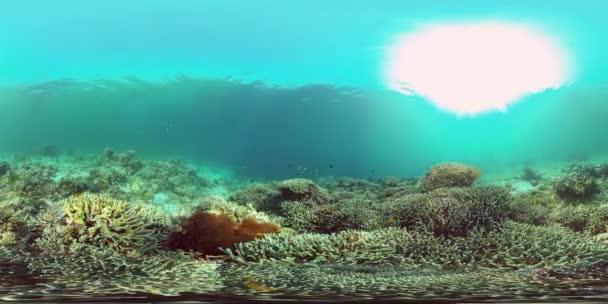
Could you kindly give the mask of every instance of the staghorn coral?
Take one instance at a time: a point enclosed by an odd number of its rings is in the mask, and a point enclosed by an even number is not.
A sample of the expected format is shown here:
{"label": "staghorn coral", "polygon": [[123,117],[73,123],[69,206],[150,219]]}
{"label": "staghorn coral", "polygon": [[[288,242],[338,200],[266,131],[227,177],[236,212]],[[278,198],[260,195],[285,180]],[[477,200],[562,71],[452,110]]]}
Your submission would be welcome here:
{"label": "staghorn coral", "polygon": [[38,232],[34,226],[34,217],[43,207],[36,204],[29,203],[26,201],[11,200],[11,201],[0,202],[0,246],[8,246],[15,249],[24,249],[32,239],[36,237]]}
{"label": "staghorn coral", "polygon": [[54,191],[57,197],[62,198],[66,198],[72,195],[79,194],[86,192],[90,188],[85,181],[81,180],[65,178],[63,178],[54,186]]}
{"label": "staghorn coral", "polygon": [[480,172],[478,169],[459,163],[442,163],[432,167],[426,172],[425,176],[421,179],[419,187],[421,191],[428,192],[439,188],[450,187],[470,187],[480,177]]}
{"label": "staghorn coral", "polygon": [[198,210],[194,212],[189,218],[185,219],[181,225],[181,231],[174,232],[170,237],[168,243],[170,248],[196,252],[208,255],[216,255],[221,253],[221,248],[233,248],[236,244],[253,240],[258,238],[265,234],[270,234],[279,233],[280,227],[274,223],[266,222],[259,222],[254,218],[245,218],[240,223],[235,223],[228,214],[214,214]]}
{"label": "staghorn coral", "polygon": [[282,199],[285,201],[311,201],[319,203],[327,202],[329,196],[317,185],[311,180],[298,178],[295,179],[285,180],[279,183],[277,187],[278,190],[281,194]]}
{"label": "staghorn coral", "polygon": [[236,192],[229,197],[229,200],[244,205],[250,204],[257,210],[268,212],[275,214],[281,214],[280,205],[282,201],[281,194],[280,192],[269,185],[256,183],[241,191]]}
{"label": "staghorn coral", "polygon": [[315,262],[373,263],[378,264],[393,262],[399,262],[403,259],[397,255],[410,236],[405,230],[390,228],[371,232],[355,231],[345,231],[334,234],[304,234],[296,235],[290,234],[268,235],[260,239],[251,242],[236,244],[234,251],[228,248],[224,250],[230,260],[240,263],[263,263],[271,261],[283,261],[292,263]]}
{"label": "staghorn coral", "polygon": [[165,216],[154,210],[128,204],[127,202],[92,194],[73,196],[63,201],[63,215],[57,222],[51,223],[52,227],[47,227],[40,240],[41,244],[51,244],[55,243],[57,248],[68,247],[67,251],[78,251],[84,247],[91,246],[101,248],[108,248],[116,252],[131,256],[150,252],[157,249],[163,237],[163,231],[168,223]]}
{"label": "staghorn coral", "polygon": [[555,182],[554,186],[554,190],[557,195],[562,198],[567,199],[583,199],[588,198],[594,194],[599,193],[599,188],[596,179],[590,175],[579,173],[574,173],[562,177]]}
{"label": "staghorn coral", "polygon": [[25,162],[11,169],[7,178],[8,190],[15,195],[12,197],[22,198],[30,200],[37,200],[41,201],[52,197],[54,185],[53,178],[57,174],[57,169],[53,166],[40,164],[40,163]]}
{"label": "staghorn coral", "polygon": [[407,195],[396,199],[390,200],[379,206],[383,215],[384,223],[389,226],[397,226],[413,230],[419,229],[432,231],[435,235],[450,236],[465,236],[475,228],[490,228],[498,226],[512,216],[510,193],[505,188],[492,186],[479,186],[471,188],[451,188],[439,189],[432,192]]}
{"label": "staghorn coral", "polygon": [[560,203],[556,195],[550,191],[545,191],[533,190],[535,191],[524,192],[514,196],[512,202],[512,219],[519,222],[537,225],[546,225],[553,221],[551,213]]}
{"label": "staghorn coral", "polygon": [[162,252],[149,256],[128,257],[114,252],[108,249],[88,247],[80,251],[66,255],[52,254],[30,255],[25,259],[28,267],[43,277],[70,288],[82,289],[88,294],[122,294],[147,293],[159,295],[175,296],[185,293],[202,293],[214,291],[223,287],[218,269],[219,264],[207,261],[198,260],[184,253],[178,252]]}
{"label": "staghorn coral", "polygon": [[284,216],[282,221],[283,225],[294,229],[300,232],[309,232],[330,233],[348,230],[370,230],[382,227],[380,215],[372,207],[372,201],[355,198],[350,199],[344,199],[328,204],[318,204],[307,202],[283,202],[282,207]]}
{"label": "staghorn coral", "polygon": [[[346,177],[342,177],[335,181],[335,183],[328,185],[333,191],[340,190],[358,194],[359,195],[373,195],[377,193],[382,190],[382,185],[372,182],[365,180],[357,179]],[[390,181],[384,186],[388,186],[392,183]],[[394,183],[398,183],[398,179],[397,181],[393,181]]]}
{"label": "staghorn coral", "polygon": [[[480,270],[473,272],[455,272],[423,270],[393,265],[380,266],[376,265],[326,264],[321,265],[308,263],[300,265],[270,262],[265,264],[228,265],[223,273],[228,279],[228,284],[241,284],[253,281],[256,285],[267,287],[261,290],[250,288],[242,292],[254,295],[263,295],[269,292],[298,297],[298,296],[343,298],[386,298],[397,297],[402,302],[411,299],[415,302],[437,302],[438,298],[462,301],[480,302],[474,299],[495,299],[496,295],[517,297],[532,290],[540,297],[557,293],[555,290],[536,281],[530,274],[512,271]],[[236,278],[246,277],[247,282],[238,282]]]}
{"label": "staghorn coral", "polygon": [[414,268],[423,267],[428,269],[453,270],[472,270],[480,268],[507,269],[524,269],[561,267],[584,263],[589,263],[608,258],[608,246],[582,234],[574,233],[559,227],[541,227],[511,222],[496,230],[475,230],[467,237],[438,237],[426,232],[417,232],[409,233],[404,230],[393,228],[378,230],[369,232],[347,231],[335,234],[269,235],[261,239],[246,243],[237,244],[234,251],[229,249],[224,250],[230,260],[242,264],[281,261],[289,263],[304,263],[309,262],[322,263],[371,264],[395,264]]}
{"label": "staghorn coral", "polygon": [[606,233],[608,232],[608,205],[561,205],[555,209],[551,215],[551,220],[576,232],[583,232],[595,235]]}

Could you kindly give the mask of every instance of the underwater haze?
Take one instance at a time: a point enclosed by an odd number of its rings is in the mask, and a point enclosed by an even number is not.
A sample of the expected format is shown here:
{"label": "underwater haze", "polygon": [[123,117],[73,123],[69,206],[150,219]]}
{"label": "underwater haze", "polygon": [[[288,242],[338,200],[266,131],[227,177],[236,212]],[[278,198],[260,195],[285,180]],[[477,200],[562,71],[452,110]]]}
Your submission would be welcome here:
{"label": "underwater haze", "polygon": [[164,302],[327,301],[428,302],[546,302],[608,300],[608,45],[608,2],[603,0],[382,0],[159,0],[137,1],[113,0],[0,0],[0,301],[42,302]]}
{"label": "underwater haze", "polygon": [[[599,133],[605,122],[605,80],[607,40],[602,36],[607,24],[600,13],[606,6],[603,1],[494,1],[429,2],[425,1],[332,1],[293,2],[257,1],[149,1],[145,4],[120,1],[92,1],[85,4],[78,1],[24,1],[3,3],[0,12],[1,120],[0,151],[9,153],[28,151],[50,143],[64,150],[99,151],[105,146],[136,150],[143,155],[170,154],[213,163],[242,174],[260,177],[284,177],[294,174],[289,165],[306,167],[325,175],[370,176],[370,172],[380,175],[416,176],[438,161],[466,161],[490,171],[523,163],[600,156],[608,149],[608,142]],[[381,76],[387,48],[398,34],[406,33],[427,22],[494,20],[527,23],[552,34],[571,56],[577,71],[565,85],[533,93],[503,111],[493,111],[472,115],[453,115],[414,95],[410,97],[388,89]]]}

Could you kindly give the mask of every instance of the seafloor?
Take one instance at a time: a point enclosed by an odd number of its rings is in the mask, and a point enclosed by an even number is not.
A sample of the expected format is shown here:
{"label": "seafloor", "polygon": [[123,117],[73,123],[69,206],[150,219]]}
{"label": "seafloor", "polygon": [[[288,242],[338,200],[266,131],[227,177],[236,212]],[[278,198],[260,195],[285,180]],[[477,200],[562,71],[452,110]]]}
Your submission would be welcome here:
{"label": "seafloor", "polygon": [[143,160],[134,152],[120,153],[107,149],[97,155],[61,154],[53,147],[46,147],[36,154],[0,156],[0,301],[49,302],[192,302],[295,301],[304,302],[341,301],[408,302],[507,302],[608,301],[608,162],[571,163],[555,171],[523,166],[520,173],[490,182],[475,168],[455,163],[436,164],[423,177],[370,179],[336,178],[299,178],[276,181],[262,181],[224,177],[177,160]]}

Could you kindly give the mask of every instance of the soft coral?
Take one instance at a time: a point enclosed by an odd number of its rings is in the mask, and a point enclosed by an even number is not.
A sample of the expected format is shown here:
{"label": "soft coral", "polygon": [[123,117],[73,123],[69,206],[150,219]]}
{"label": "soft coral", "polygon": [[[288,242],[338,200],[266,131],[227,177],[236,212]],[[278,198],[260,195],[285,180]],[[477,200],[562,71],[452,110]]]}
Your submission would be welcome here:
{"label": "soft coral", "polygon": [[207,255],[215,255],[223,253],[219,248],[233,248],[236,243],[251,241],[268,233],[279,233],[280,227],[274,223],[264,222],[259,222],[253,218],[245,218],[239,223],[235,223],[227,214],[213,214],[202,211],[196,211],[188,218],[183,221],[181,231],[173,233],[169,240],[169,247],[173,249],[179,249],[198,252]]}

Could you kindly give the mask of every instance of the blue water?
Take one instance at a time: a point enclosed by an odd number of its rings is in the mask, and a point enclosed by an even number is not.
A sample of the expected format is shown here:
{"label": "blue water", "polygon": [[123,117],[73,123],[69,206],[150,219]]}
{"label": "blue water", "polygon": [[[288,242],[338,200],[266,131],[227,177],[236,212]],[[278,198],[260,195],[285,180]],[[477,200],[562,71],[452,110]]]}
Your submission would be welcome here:
{"label": "blue water", "polygon": [[[607,68],[604,11],[608,5],[603,1],[485,1],[473,0],[453,2],[405,1],[314,1],[282,3],[274,1],[148,1],[144,4],[114,0],[86,2],[63,0],[55,1],[23,1],[2,3],[0,11],[0,101],[0,150],[7,153],[26,151],[50,143],[64,150],[97,151],[106,146],[136,150],[144,155],[174,155],[220,165],[242,174],[272,177],[293,175],[296,165],[321,175],[418,175],[437,161],[464,161],[491,171],[524,163],[594,157],[605,154],[608,144],[600,131],[605,128],[605,72]],[[576,76],[572,84],[525,98],[507,111],[462,118],[441,111],[422,99],[387,91],[380,76],[383,51],[391,38],[423,21],[488,20],[492,19],[532,23],[556,36],[576,58]]]}

